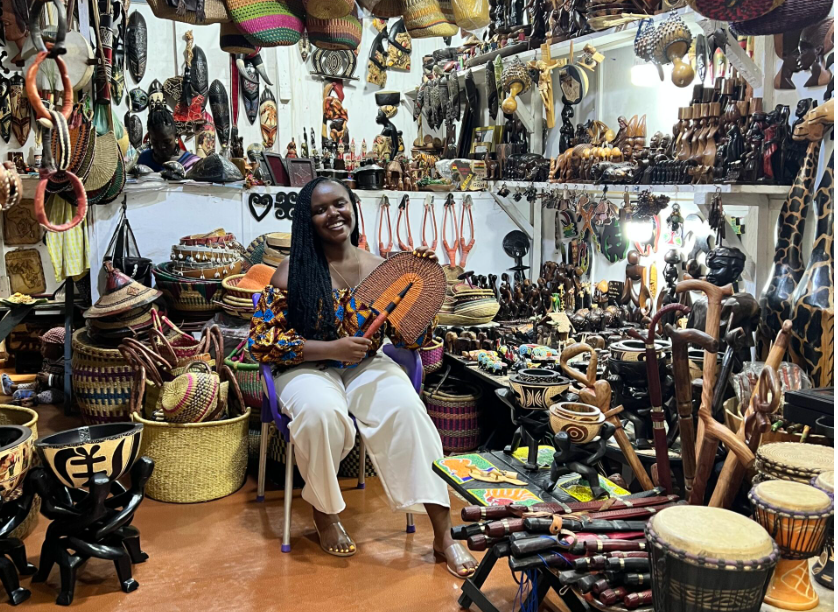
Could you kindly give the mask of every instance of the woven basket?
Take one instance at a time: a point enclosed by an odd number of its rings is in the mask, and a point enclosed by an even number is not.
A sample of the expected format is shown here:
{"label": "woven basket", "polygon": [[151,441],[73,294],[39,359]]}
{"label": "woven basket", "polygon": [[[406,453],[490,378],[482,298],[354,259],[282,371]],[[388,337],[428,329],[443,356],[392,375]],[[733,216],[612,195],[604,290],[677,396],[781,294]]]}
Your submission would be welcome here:
{"label": "woven basket", "polygon": [[731,22],[731,28],[737,35],[742,36],[773,35],[805,28],[806,26],[815,24],[827,17],[832,6],[832,0],[786,0],[782,5],[759,17],[748,20]]}
{"label": "woven basket", "polygon": [[220,309],[220,306],[212,300],[217,291],[221,291],[221,282],[216,280],[206,280],[174,278],[168,270],[169,262],[153,267],[153,273],[155,277],[155,285],[163,294],[170,307],[175,310],[185,312],[210,313]]}
{"label": "woven basket", "polygon": [[[39,437],[37,428],[38,414],[35,410],[19,406],[0,404],[0,426],[9,425],[19,425],[28,427],[32,432],[33,441]],[[24,539],[33,532],[38,523],[41,504],[41,496],[35,495],[31,509],[24,521],[14,530],[10,533],[10,537]],[[32,453],[32,468],[40,464],[40,459],[38,453]]]}
{"label": "woven basket", "polygon": [[442,340],[438,339],[434,339],[434,343],[428,346],[424,346],[419,349],[420,358],[422,362],[424,375],[426,376],[436,371],[441,367],[443,362],[444,346]]}
{"label": "woven basket", "polygon": [[199,22],[197,12],[188,10],[179,15],[177,8],[169,5],[166,0],[149,0],[148,4],[156,17],[162,19],[185,23],[192,25],[209,25],[228,22],[229,18],[225,9],[224,3],[220,0],[204,0],[204,19]]}
{"label": "woven basket", "polygon": [[239,282],[246,276],[244,273],[227,277],[222,280],[222,286],[228,296],[248,301],[252,308],[252,297],[255,292],[253,289],[239,289],[238,286]]}
{"label": "woven basket", "polygon": [[218,374],[212,371],[207,362],[197,361],[187,366],[187,371],[179,375],[164,386],[161,397],[161,405],[163,409],[164,417],[167,422],[182,423],[197,423],[205,421],[215,420],[218,406],[226,406],[226,399],[221,403],[219,396],[221,384]]}
{"label": "woven basket", "polygon": [[446,390],[423,391],[422,395],[426,405],[429,416],[436,426],[441,438],[444,451],[448,453],[458,453],[471,451],[477,448],[480,434],[478,421],[479,411],[478,407],[482,396],[480,389],[466,383],[457,383],[457,388],[461,390],[455,394],[453,386],[449,386]]}
{"label": "woven basket", "polygon": [[455,315],[480,319],[487,318],[490,320],[498,313],[500,306],[496,300],[492,299],[491,300],[468,302],[462,305],[458,304],[455,307]]}
{"label": "woven basket", "polygon": [[357,7],[351,13],[339,18],[329,19],[319,19],[307,14],[306,21],[306,27],[311,44],[316,47],[328,50],[354,50],[358,48],[362,35],[362,26],[357,14]]}
{"label": "woven basket", "polygon": [[244,350],[245,340],[225,359],[225,364],[232,370],[237,381],[246,405],[252,409],[252,420],[258,423],[260,419],[260,413],[262,402],[262,392],[260,367]]}
{"label": "woven basket", "polygon": [[490,21],[488,0],[452,0],[452,4],[454,20],[457,26],[469,32],[482,28],[488,25]]}
{"label": "woven basket", "polygon": [[363,6],[374,16],[383,19],[399,17],[403,15],[405,8],[404,0],[381,0],[377,2],[375,2],[371,9],[368,2],[358,2]]}
{"label": "woven basket", "polygon": [[130,420],[129,402],[131,394],[133,374],[132,369],[117,349],[99,347],[92,344],[85,329],[78,329],[72,336],[72,387],[74,396],[80,408],[85,424],[94,424],[114,422],[122,422]]}
{"label": "woven basket", "polygon": [[320,19],[327,19],[343,17],[351,13],[354,6],[354,0],[302,0],[304,8],[307,14]]}
{"label": "woven basket", "polygon": [[192,503],[214,500],[231,494],[241,487],[246,475],[248,444],[248,422],[250,418],[250,408],[244,414],[227,420],[190,424],[174,424],[146,420],[135,413],[131,418],[136,422],[142,423],[144,428],[140,453],[149,457],[155,462],[155,468],[146,488],[148,496],[159,501],[178,503]]}
{"label": "woven basket", "polygon": [[[453,22],[453,11],[450,0],[405,0],[404,20],[406,28],[412,38],[445,37],[454,35],[460,30]],[[445,15],[446,11],[443,7],[443,1],[450,15]]]}

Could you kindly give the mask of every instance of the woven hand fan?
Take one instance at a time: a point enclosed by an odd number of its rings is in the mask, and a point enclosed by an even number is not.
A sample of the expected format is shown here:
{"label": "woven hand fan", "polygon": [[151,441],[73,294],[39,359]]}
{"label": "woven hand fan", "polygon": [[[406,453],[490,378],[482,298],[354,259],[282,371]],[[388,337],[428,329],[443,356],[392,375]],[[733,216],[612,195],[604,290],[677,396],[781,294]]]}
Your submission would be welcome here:
{"label": "woven hand fan", "polygon": [[441,265],[428,259],[418,257],[409,252],[402,252],[391,257],[381,264],[360,284],[355,293],[357,299],[383,313],[387,308],[411,282],[411,288],[390,315],[388,320],[408,343],[414,343],[426,329],[441,308],[446,290],[446,279]]}

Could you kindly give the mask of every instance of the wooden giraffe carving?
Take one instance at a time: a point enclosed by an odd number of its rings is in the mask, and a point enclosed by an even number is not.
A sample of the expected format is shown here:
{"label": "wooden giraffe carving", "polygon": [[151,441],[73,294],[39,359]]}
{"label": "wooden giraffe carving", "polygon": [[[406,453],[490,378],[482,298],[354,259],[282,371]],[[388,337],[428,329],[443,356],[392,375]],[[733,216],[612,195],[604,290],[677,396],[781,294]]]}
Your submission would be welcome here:
{"label": "wooden giraffe carving", "polygon": [[801,246],[805,223],[811,202],[821,142],[809,142],[803,164],[782,206],[777,225],[777,238],[773,272],[761,294],[759,301],[761,310],[757,336],[756,359],[764,359],[771,343],[781,329],[783,320],[790,319],[793,293],[804,272]]}
{"label": "wooden giraffe carving", "polygon": [[814,199],[814,209],[817,225],[812,253],[807,267],[793,295],[792,330],[790,349],[792,360],[809,374],[815,387],[833,386],[834,374],[834,257],[833,249],[834,229],[833,199],[834,195],[834,159],[830,158]]}

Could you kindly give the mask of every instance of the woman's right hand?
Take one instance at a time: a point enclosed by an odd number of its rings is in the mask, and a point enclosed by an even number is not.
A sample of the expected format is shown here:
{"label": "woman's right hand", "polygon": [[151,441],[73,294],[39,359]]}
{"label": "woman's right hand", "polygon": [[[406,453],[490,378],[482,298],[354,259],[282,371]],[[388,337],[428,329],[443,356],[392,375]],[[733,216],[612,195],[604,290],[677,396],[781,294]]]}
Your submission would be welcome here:
{"label": "woman's right hand", "polygon": [[372,344],[372,340],[361,337],[345,337],[332,342],[331,353],[330,358],[341,362],[354,364],[360,362],[366,355]]}

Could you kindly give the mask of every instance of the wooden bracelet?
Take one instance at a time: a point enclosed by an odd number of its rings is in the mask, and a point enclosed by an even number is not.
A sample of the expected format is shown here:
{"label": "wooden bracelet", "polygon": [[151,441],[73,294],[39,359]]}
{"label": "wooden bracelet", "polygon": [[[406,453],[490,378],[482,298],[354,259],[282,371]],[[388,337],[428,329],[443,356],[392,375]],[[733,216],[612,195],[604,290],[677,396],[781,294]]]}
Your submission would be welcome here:
{"label": "wooden bracelet", "polygon": [[85,218],[87,207],[87,195],[82,182],[76,175],[68,171],[64,173],[72,185],[76,200],[77,208],[76,213],[72,220],[66,223],[59,225],[53,225],[48,219],[45,210],[45,204],[44,200],[48,181],[52,173],[42,171],[40,180],[36,189],[34,200],[34,206],[36,218],[41,225],[49,231],[58,233],[67,231],[79,225]]}

